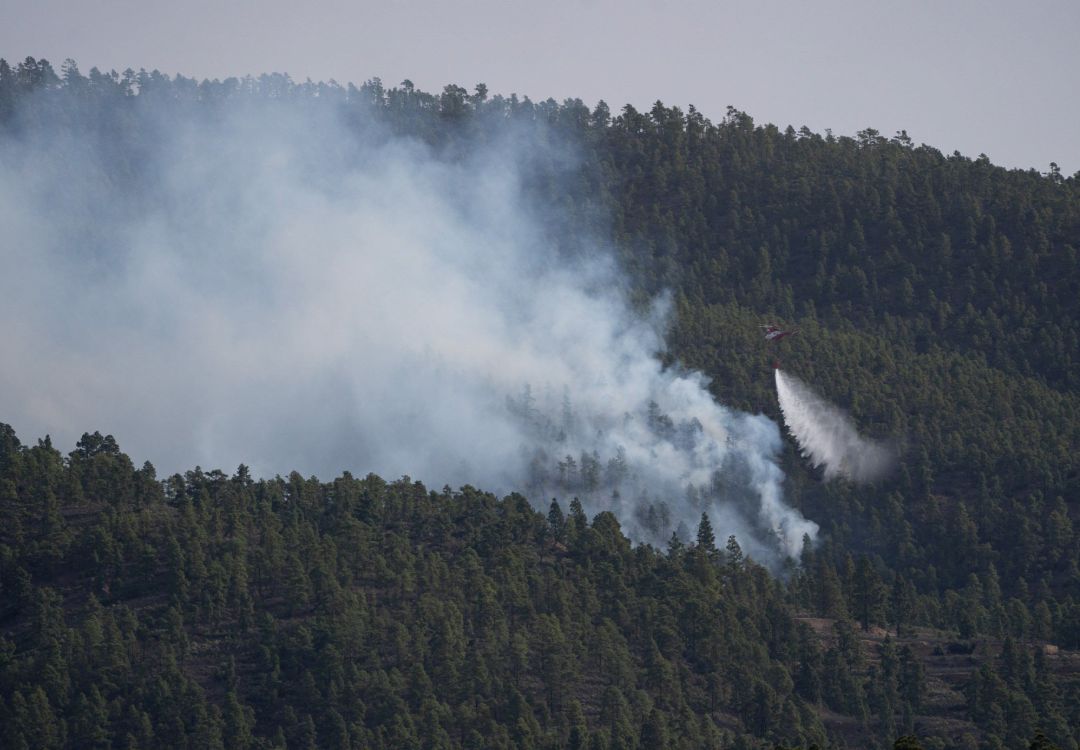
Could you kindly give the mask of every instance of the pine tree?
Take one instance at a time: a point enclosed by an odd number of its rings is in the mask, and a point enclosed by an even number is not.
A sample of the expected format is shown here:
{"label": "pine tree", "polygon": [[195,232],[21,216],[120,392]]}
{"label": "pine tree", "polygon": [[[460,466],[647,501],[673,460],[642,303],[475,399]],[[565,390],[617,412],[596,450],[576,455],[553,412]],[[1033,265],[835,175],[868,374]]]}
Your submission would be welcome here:
{"label": "pine tree", "polygon": [[715,537],[711,523],[706,513],[703,512],[697,530],[697,547],[710,556],[716,555],[717,550],[715,544]]}

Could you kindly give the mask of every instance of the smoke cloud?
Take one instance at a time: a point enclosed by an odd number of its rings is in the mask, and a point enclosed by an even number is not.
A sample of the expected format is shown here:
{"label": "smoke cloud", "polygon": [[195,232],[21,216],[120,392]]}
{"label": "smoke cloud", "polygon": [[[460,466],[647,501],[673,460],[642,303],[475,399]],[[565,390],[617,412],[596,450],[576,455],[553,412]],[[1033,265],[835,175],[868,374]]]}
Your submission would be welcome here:
{"label": "smoke cloud", "polygon": [[886,475],[895,463],[895,452],[890,448],[860,436],[851,421],[840,409],[826,401],[796,377],[775,369],[775,376],[778,398],[786,426],[798,444],[803,455],[815,466],[823,467],[825,479],[842,477],[859,482],[874,481]]}
{"label": "smoke cloud", "polygon": [[112,433],[134,457],[151,459],[161,472],[246,463],[260,476],[297,470],[325,478],[342,471],[413,476],[435,486],[469,483],[497,492],[523,491],[542,509],[552,497],[581,499],[588,514],[612,509],[632,539],[663,544],[674,532],[690,536],[704,511],[720,537],[735,533],[748,553],[769,564],[797,553],[818,527],[784,503],[776,457],[783,445],[778,427],[766,417],[732,411],[711,400],[704,375],[661,366],[666,303],[660,299],[644,314],[632,310],[611,255],[598,241],[579,240],[585,252],[558,252],[551,239],[558,212],[527,197],[526,184],[540,148],[546,163],[573,163],[573,149],[508,129],[484,135],[484,145],[444,154],[413,140],[343,120],[333,109],[306,104],[232,104],[209,113],[134,105],[145,139],[119,162],[139,165],[134,176],[117,167],[117,146],[92,122],[73,118],[0,140],[0,314],[9,323],[0,329],[0,418],[30,436],[50,433],[60,446],[88,430]]}

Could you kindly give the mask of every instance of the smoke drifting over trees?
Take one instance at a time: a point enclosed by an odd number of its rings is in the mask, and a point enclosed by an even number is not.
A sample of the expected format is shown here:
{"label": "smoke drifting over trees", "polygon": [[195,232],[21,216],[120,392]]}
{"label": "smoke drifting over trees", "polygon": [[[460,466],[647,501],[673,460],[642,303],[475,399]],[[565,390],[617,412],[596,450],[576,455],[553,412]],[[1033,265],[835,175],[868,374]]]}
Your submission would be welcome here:
{"label": "smoke drifting over trees", "polygon": [[586,236],[558,246],[551,238],[560,212],[527,196],[533,162],[574,164],[573,150],[546,127],[483,129],[444,152],[342,114],[330,104],[266,100],[194,107],[144,93],[123,102],[137,141],[118,145],[100,120],[117,114],[76,111],[34,128],[12,129],[0,144],[0,221],[4,226],[0,313],[21,322],[0,334],[10,365],[0,373],[4,416],[21,430],[68,443],[88,427],[107,431],[166,470],[248,463],[261,475],[298,469],[325,477],[342,470],[416,476],[432,484],[473,484],[500,491],[525,490],[536,502],[578,496],[589,513],[612,509],[637,540],[664,543],[676,530],[685,538],[706,511],[720,535],[734,534],[760,560],[796,554],[818,527],[784,504],[776,455],[783,445],[775,422],[717,406],[706,390],[704,376],[661,365],[666,306],[661,298],[643,313],[632,309],[610,253]]}
{"label": "smoke drifting over trees", "polygon": [[[200,82],[143,72],[82,74],[30,59],[0,68],[0,339],[0,591],[0,743],[6,746],[359,746],[892,747],[898,736],[925,731],[924,746],[1076,746],[1080,738],[1078,466],[1078,178],[1007,170],[868,129],[853,139],[757,123],[734,108],[721,123],[657,103],[648,113],[465,92],[292,82],[285,75]],[[870,485],[827,480],[785,450],[785,496],[822,525],[818,543],[779,581],[741,554],[776,564],[802,519],[779,504],[775,424],[715,405],[702,390],[745,411],[776,408],[757,325],[768,319],[803,331],[785,343],[785,361],[855,424],[915,446],[895,472]],[[608,507],[636,539],[656,539],[685,522],[689,543],[632,547]],[[239,461],[256,464],[254,473],[372,471],[388,475],[255,478]],[[615,246],[623,279],[597,235]]]}

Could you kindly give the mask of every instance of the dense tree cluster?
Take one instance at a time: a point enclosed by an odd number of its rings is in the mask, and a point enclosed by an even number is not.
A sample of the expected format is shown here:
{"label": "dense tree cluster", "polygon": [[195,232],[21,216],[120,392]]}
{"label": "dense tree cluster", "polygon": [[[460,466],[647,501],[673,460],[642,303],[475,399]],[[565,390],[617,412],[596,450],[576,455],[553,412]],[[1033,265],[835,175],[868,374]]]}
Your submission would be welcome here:
{"label": "dense tree cluster", "polygon": [[243,466],[233,476],[196,470],[158,483],[151,466],[135,467],[110,438],[87,434],[67,459],[46,442],[26,449],[5,426],[0,451],[3,498],[4,659],[0,667],[6,747],[111,746],[274,747],[701,747],[729,742],[741,734],[800,742],[825,740],[821,721],[790,678],[801,641],[781,584],[761,568],[718,550],[703,527],[702,543],[663,554],[649,547],[632,548],[610,513],[587,519],[576,502],[565,511],[554,501],[546,518],[517,495],[501,500],[471,488],[431,493],[418,483],[343,476],[328,484],[298,476],[254,483]]}
{"label": "dense tree cluster", "polygon": [[[432,492],[416,482],[344,475],[327,484],[299,475],[254,482],[243,465],[233,475],[197,470],[158,481],[149,463],[137,469],[111,438],[89,433],[66,458],[46,440],[28,448],[4,425],[0,429],[0,580],[3,596],[0,678],[5,747],[554,747],[611,748],[825,746],[831,740],[883,746],[935,717],[934,701],[905,616],[911,591],[888,591],[864,557],[842,581],[812,558],[787,586],[744,556],[733,538],[720,550],[706,515],[689,546],[674,539],[668,551],[631,546],[609,512],[587,520],[576,500],[565,510],[554,500],[545,517],[518,494],[500,499],[470,487]],[[997,654],[983,660],[965,688],[969,729],[1018,747],[1041,728],[1072,748],[1080,679],[1060,679],[1044,652],[1008,635]],[[900,644],[887,636],[876,645],[859,637],[859,620],[894,622]],[[830,633],[816,634],[801,612],[837,616]],[[825,712],[850,717],[837,726],[824,720]]]}
{"label": "dense tree cluster", "polygon": [[452,154],[482,147],[513,127],[538,141],[573,145],[574,160],[540,148],[526,188],[555,214],[550,240],[569,253],[585,251],[581,237],[610,239],[641,298],[671,289],[675,309],[667,357],[710,374],[714,394],[725,403],[778,416],[757,325],[765,320],[798,326],[783,363],[839,403],[875,436],[897,440],[905,455],[895,476],[872,487],[824,481],[787,452],[788,496],[822,527],[821,541],[781,580],[773,579],[731,544],[721,550],[705,518],[694,543],[632,548],[609,513],[588,520],[577,508],[491,496],[471,488],[432,492],[414,482],[343,476],[328,484],[296,476],[263,481],[198,470],[159,481],[149,465],[136,469],[111,438],[88,434],[67,457],[48,443],[23,447],[8,427],[0,435],[0,706],[5,746],[526,747],[889,746],[904,734],[929,747],[1078,747],[1080,672],[1068,649],[1080,649],[1080,309],[1080,177],[1005,169],[868,129],[851,138],[759,125],[733,108],[720,123],[658,103],[650,112],[495,96],[450,85],[438,96],[401,86],[296,83],[281,75],[203,82],[151,72],[101,73],[29,59],[13,67],[0,59],[0,130],[11,137],[75,120],[113,156],[111,177],[137,195],[155,143],[154,112],[191,109],[212,117],[235,103],[299,99],[341,113],[359,132],[406,134]]}

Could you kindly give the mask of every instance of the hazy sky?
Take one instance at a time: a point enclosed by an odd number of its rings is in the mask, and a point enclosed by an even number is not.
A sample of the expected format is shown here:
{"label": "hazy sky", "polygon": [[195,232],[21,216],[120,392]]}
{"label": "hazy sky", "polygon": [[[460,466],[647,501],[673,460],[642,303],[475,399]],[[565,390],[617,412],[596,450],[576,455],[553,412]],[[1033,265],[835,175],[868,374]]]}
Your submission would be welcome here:
{"label": "hazy sky", "polygon": [[1079,0],[978,0],[896,3],[825,0],[819,2],[611,0],[484,0],[284,1],[37,0],[6,9],[0,31],[0,55],[13,62],[30,55],[60,64],[67,56],[76,59],[82,70],[139,67],[204,79],[276,71],[303,78],[359,82],[377,76],[390,86],[408,78],[424,90],[436,92],[449,82],[470,88],[483,81],[493,93],[525,95],[537,99],[579,97],[591,106],[603,98],[614,110],[629,102],[642,109],[658,99],[671,106],[693,104],[711,119],[719,120],[729,104],[749,113],[755,120],[850,135],[868,126],[890,136],[904,128],[915,141],[974,157],[984,152],[998,165],[1045,170],[1055,160],[1067,175],[1080,169],[1080,8]]}

